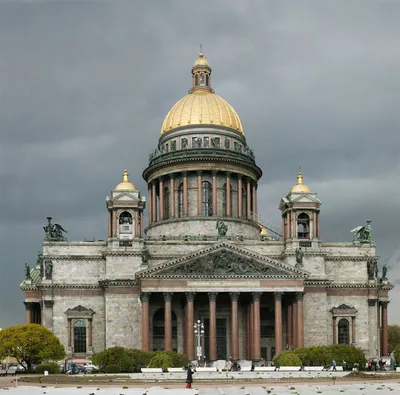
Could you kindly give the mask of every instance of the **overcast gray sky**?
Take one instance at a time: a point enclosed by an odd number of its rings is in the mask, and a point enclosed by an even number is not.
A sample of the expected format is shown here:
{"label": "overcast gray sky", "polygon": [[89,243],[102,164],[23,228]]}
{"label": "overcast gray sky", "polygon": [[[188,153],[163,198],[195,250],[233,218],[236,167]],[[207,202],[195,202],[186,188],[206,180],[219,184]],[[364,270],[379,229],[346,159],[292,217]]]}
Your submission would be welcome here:
{"label": "overcast gray sky", "polygon": [[151,150],[156,147],[163,118],[175,102],[186,94],[191,85],[190,71],[201,44],[212,67],[214,90],[234,107],[241,118],[248,142],[254,148],[258,164],[264,172],[259,191],[259,211],[270,221],[280,224],[279,201],[296,181],[297,168],[301,164],[305,181],[322,201],[322,238],[327,241],[352,241],[351,229],[370,218],[381,264],[389,263],[389,279],[398,286],[391,294],[389,322],[400,323],[400,245],[399,241],[400,183],[400,52],[398,48],[400,37],[400,1],[338,0],[325,1],[285,0],[218,0],[90,1],[0,0],[0,251],[0,328],[24,322],[23,294],[18,287],[24,276],[24,261],[34,265],[48,215],[68,229],[69,240],[106,239],[107,223],[105,197],[120,180],[124,167],[128,168],[131,179],[145,195],[146,187],[141,177]]}

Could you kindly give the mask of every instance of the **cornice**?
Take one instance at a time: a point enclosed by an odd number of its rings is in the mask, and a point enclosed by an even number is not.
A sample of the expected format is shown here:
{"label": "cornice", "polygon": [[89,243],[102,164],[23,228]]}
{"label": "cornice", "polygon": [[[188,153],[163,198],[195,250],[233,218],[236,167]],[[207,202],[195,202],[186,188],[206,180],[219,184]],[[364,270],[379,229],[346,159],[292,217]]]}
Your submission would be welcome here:
{"label": "cornice", "polygon": [[100,255],[45,255],[45,258],[57,261],[58,260],[91,260],[89,261],[96,260],[104,260],[104,254]]}
{"label": "cornice", "polygon": [[101,289],[98,283],[94,284],[62,284],[53,283],[49,284],[41,285],[38,289],[88,289]]}
{"label": "cornice", "polygon": [[378,261],[378,257],[374,256],[365,256],[367,255],[361,256],[347,256],[339,255],[337,256],[333,255],[329,255],[329,253],[325,253],[326,258],[325,260],[326,262],[333,261],[361,261],[372,262],[376,262]]}
{"label": "cornice", "polygon": [[140,256],[141,254],[140,250],[133,250],[129,251],[123,250],[125,251],[105,251],[103,254],[103,258],[107,256]]}
{"label": "cornice", "polygon": [[150,278],[155,279],[203,279],[211,280],[232,279],[236,280],[249,279],[254,279],[263,280],[268,279],[289,280],[293,279],[298,280],[305,280],[301,275],[291,275],[287,274],[277,275],[231,275],[215,275],[193,274],[146,274],[145,280]]}
{"label": "cornice", "polygon": [[138,281],[135,277],[135,279],[125,279],[101,280],[100,279],[99,284],[102,289],[110,287],[119,287],[134,286],[138,285]]}
{"label": "cornice", "polygon": [[354,288],[373,289],[378,289],[380,288],[378,285],[365,283],[332,283],[326,286],[329,288]]}

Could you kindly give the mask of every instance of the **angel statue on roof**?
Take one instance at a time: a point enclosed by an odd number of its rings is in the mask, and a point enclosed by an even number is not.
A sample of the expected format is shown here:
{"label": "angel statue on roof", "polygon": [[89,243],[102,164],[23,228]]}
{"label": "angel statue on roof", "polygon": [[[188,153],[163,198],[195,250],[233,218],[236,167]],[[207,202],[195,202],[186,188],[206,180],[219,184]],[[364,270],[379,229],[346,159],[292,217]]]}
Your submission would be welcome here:
{"label": "angel statue on roof", "polygon": [[371,220],[367,220],[367,225],[363,226],[359,226],[350,231],[353,233],[355,237],[353,241],[353,243],[358,244],[371,244],[373,243],[372,238],[372,231],[370,223],[372,222]]}

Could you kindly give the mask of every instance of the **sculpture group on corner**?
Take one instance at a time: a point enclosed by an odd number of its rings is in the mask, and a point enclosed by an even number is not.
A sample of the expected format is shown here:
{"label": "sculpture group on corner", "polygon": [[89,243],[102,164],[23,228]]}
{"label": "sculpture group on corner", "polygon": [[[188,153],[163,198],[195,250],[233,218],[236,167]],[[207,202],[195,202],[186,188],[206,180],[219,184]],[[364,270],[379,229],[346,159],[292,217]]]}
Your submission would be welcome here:
{"label": "sculpture group on corner", "polygon": [[353,233],[355,237],[353,241],[354,244],[373,244],[372,237],[371,220],[367,220],[367,225],[363,226],[359,226],[350,231]]}
{"label": "sculpture group on corner", "polygon": [[48,223],[44,228],[43,226],[43,228],[45,232],[45,241],[68,241],[66,237],[62,234],[67,232],[61,225],[57,224],[52,224],[51,221],[52,217],[47,217]]}

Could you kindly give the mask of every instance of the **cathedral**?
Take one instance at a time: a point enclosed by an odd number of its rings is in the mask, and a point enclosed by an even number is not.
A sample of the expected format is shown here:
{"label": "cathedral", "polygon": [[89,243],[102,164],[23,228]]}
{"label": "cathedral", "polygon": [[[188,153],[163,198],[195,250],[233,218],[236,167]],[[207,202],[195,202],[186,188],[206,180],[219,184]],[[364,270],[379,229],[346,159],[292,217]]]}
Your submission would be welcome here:
{"label": "cathedral", "polygon": [[[68,358],[85,360],[105,348],[120,346],[145,350],[171,350],[187,354],[189,359],[204,358],[210,361],[229,358],[271,361],[274,355],[286,349],[338,343],[359,347],[369,356],[388,355],[388,293],[394,286],[388,282],[385,272],[379,277],[376,253],[369,224],[355,229],[356,236],[353,242],[324,242],[320,235],[321,202],[312,188],[305,184],[300,169],[295,183],[277,205],[281,213],[281,225],[274,225],[259,216],[257,191],[262,172],[249,145],[239,116],[229,103],[215,93],[212,87],[212,69],[202,52],[191,69],[192,78],[190,91],[174,105],[164,119],[156,148],[149,156],[148,164],[142,175],[148,186],[148,191],[139,191],[130,180],[126,169],[121,180],[107,197],[104,219],[108,221],[108,234],[103,241],[66,241],[64,229],[48,216],[42,249],[33,268],[27,266],[25,278],[21,284],[26,310],[26,323],[40,323],[53,332],[65,347]],[[202,337],[194,328],[199,324],[203,329]]]}

